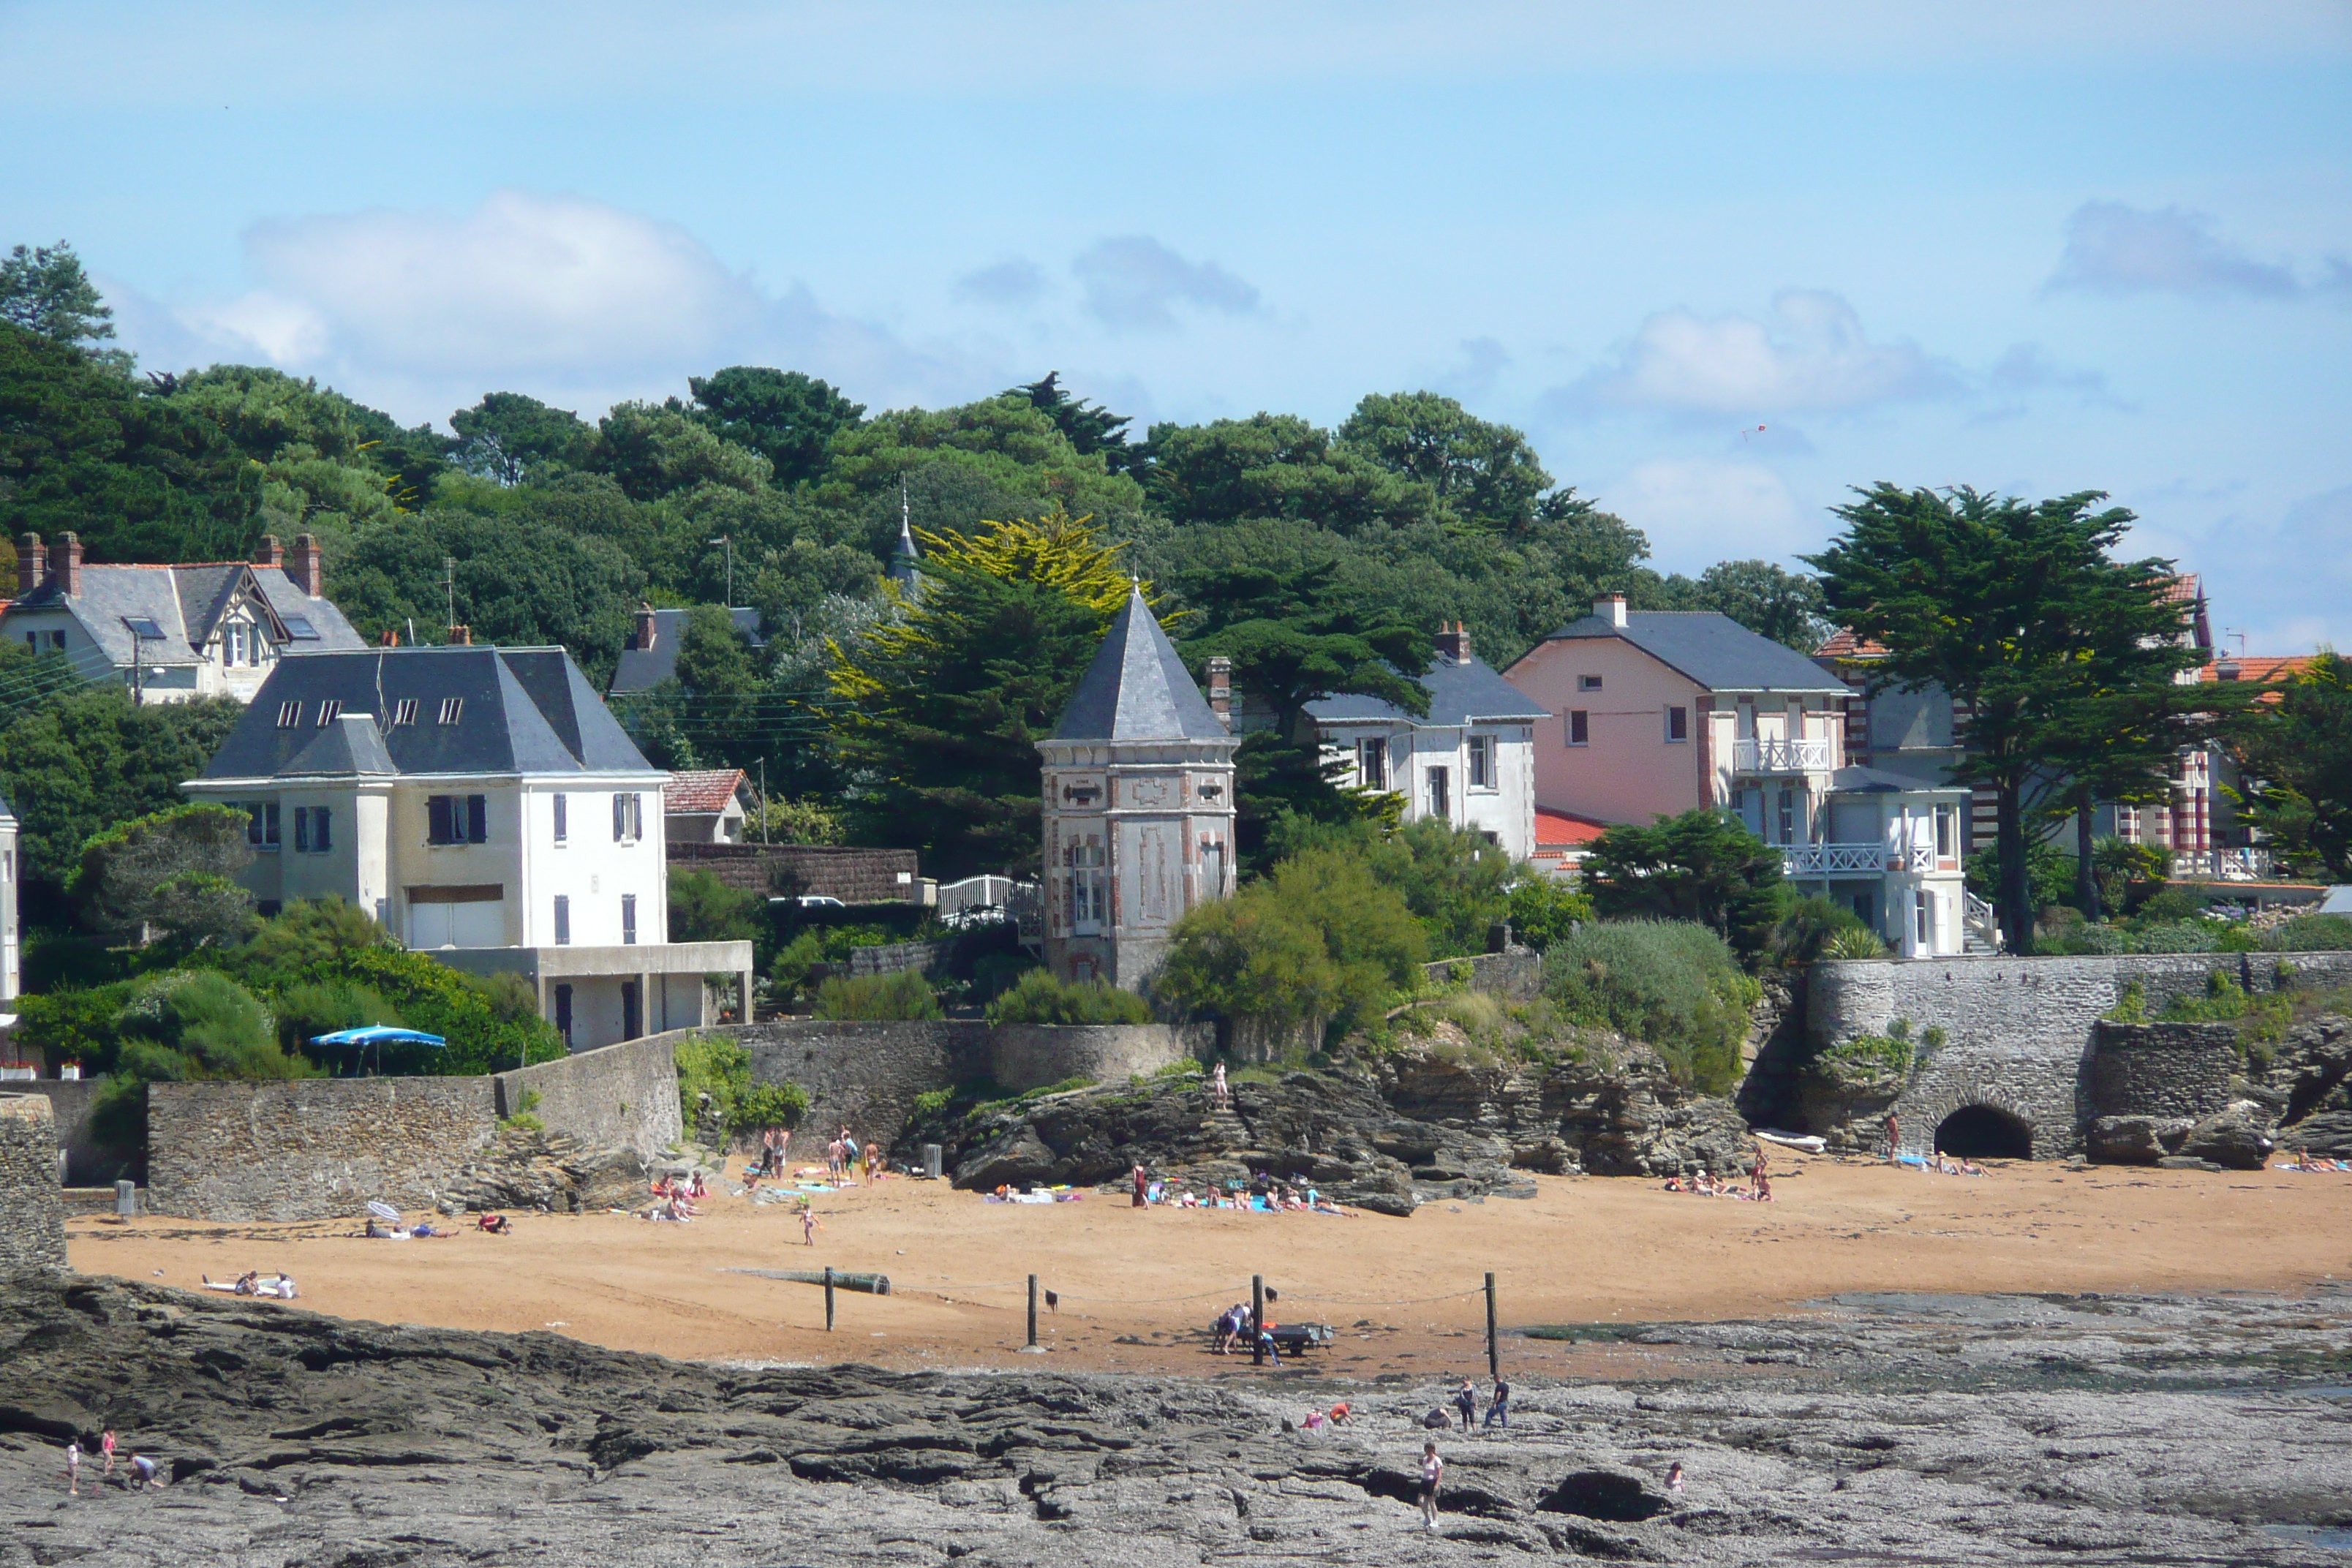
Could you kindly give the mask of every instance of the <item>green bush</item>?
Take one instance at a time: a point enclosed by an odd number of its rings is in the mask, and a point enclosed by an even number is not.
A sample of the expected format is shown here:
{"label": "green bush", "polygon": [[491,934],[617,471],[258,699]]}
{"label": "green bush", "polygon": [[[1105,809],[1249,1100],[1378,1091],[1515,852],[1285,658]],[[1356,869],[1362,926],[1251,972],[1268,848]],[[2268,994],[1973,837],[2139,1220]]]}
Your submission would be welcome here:
{"label": "green bush", "polygon": [[673,1050],[682,1110],[690,1124],[703,1094],[709,1095],[721,1125],[733,1134],[749,1134],[772,1127],[795,1127],[810,1104],[808,1094],[795,1083],[753,1084],[749,1054],[740,1043],[724,1036],[696,1035],[679,1042]]}
{"label": "green bush", "polygon": [[761,935],[767,909],[765,897],[754,891],[735,888],[709,871],[673,868],[668,879],[667,930],[672,942],[751,941]]}
{"label": "green bush", "polygon": [[1700,922],[1724,936],[1745,959],[1761,956],[1785,899],[1781,850],[1767,845],[1725,812],[1701,807],[1643,826],[1630,824],[1610,826],[1593,842],[1582,868],[1598,913],[1605,920],[1647,919]]}
{"label": "green bush", "polygon": [[1727,1093],[1739,1076],[1742,1046],[1761,986],[1742,970],[1729,945],[1711,930],[1693,922],[1635,921],[1589,924],[1547,955],[1547,988],[1570,1023],[1616,1030],[1654,1047],[1677,1081],[1709,1093]]}
{"label": "green bush", "polygon": [[281,1042],[287,1049],[299,1051],[314,1037],[352,1028],[379,1025],[400,1026],[404,1021],[395,1009],[373,989],[344,979],[298,983],[275,997]]}
{"label": "green bush", "polygon": [[[1873,929],[1850,909],[1823,895],[1787,899],[1782,913],[1773,927],[1768,951],[1781,964],[1807,964],[1822,958],[1883,957],[1887,948]],[[1833,943],[1840,949],[1831,952]]]}
{"label": "green bush", "polygon": [[1379,885],[1396,893],[1424,931],[1430,957],[1445,957],[1484,952],[1489,927],[1510,917],[1512,880],[1528,874],[1528,867],[1517,866],[1481,833],[1431,818],[1394,827],[1369,818],[1324,823],[1293,814],[1280,818],[1270,838],[1283,863],[1335,856],[1358,861]]}
{"label": "green bush", "polygon": [[825,981],[816,994],[814,1013],[818,1018],[845,1021],[902,1021],[943,1018],[944,1015],[936,994],[923,974],[908,970],[883,975],[831,978]]}
{"label": "green bush", "polygon": [[729,1123],[731,1130],[740,1133],[756,1132],[770,1128],[789,1128],[797,1126],[810,1106],[808,1092],[793,1082],[751,1085],[738,1099]]}
{"label": "green bush", "polygon": [[[2035,911],[2055,907],[2071,907],[2074,894],[2075,861],[2047,840],[2034,838],[2027,842],[2025,857],[2030,904]],[[1997,846],[1990,846],[1968,857],[1964,863],[1967,887],[1979,897],[1999,903],[2000,858]]]}
{"label": "green bush", "polygon": [[114,1023],[121,1042],[116,1075],[145,1080],[268,1080],[315,1077],[319,1070],[306,1058],[280,1048],[274,1017],[257,996],[215,971],[173,971],[146,982],[128,1000]]}
{"label": "green bush", "polygon": [[2119,955],[2136,951],[2132,934],[2128,930],[2116,925],[2081,923],[2065,928],[2046,943],[2037,943],[2037,950],[2072,955]]}
{"label": "green bush", "polygon": [[1143,1024],[1152,1021],[1150,1008],[1140,996],[1096,980],[1072,984],[1061,982],[1045,969],[1032,969],[987,1005],[986,1017],[992,1024],[1067,1025]]}
{"label": "green bush", "polygon": [[2151,895],[2132,911],[2132,920],[2137,924],[2174,923],[2200,918],[2204,911],[2204,900],[2182,889],[2165,889]]}
{"label": "green bush", "polygon": [[2308,914],[2294,917],[2263,935],[2263,949],[2273,952],[2352,951],[2352,917],[2341,915]]}
{"label": "green bush", "polygon": [[1828,937],[1820,955],[1823,958],[1844,961],[1885,958],[1890,951],[1887,944],[1877,933],[1857,921],[1854,925],[1839,929]]}
{"label": "green bush", "polygon": [[1507,910],[1517,941],[1536,951],[1544,952],[1569,936],[1576,925],[1595,918],[1591,899],[1567,881],[1549,874],[1539,873],[1525,876],[1509,890]]}
{"label": "green bush", "polygon": [[2133,933],[2134,951],[2144,953],[2197,953],[2221,951],[2221,931],[2216,923],[2197,920],[2156,922],[2139,926]]}

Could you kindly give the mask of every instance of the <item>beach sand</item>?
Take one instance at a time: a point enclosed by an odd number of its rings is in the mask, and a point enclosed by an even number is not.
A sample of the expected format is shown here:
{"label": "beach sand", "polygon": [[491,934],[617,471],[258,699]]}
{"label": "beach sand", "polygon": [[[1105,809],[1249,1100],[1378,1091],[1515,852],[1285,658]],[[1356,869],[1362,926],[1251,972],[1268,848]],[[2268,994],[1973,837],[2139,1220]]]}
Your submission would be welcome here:
{"label": "beach sand", "polygon": [[[1239,1373],[1241,1364],[1208,1354],[1199,1330],[1262,1273],[1276,1295],[1270,1319],[1330,1322],[1340,1337],[1309,1364],[1349,1376],[1484,1373],[1482,1276],[1496,1274],[1502,1327],[1746,1318],[1799,1310],[1837,1292],[2294,1291],[2326,1279],[2352,1279],[2352,1175],[2000,1164],[1983,1178],[1951,1177],[1784,1152],[1774,1154],[1775,1204],[1665,1194],[1651,1180],[1538,1176],[1534,1199],[1431,1204],[1409,1219],[1130,1208],[1121,1196],[1043,1205],[992,1205],[940,1184],[907,1180],[819,1196],[817,1246],[805,1247],[793,1210],[716,1195],[696,1223],[666,1226],[616,1215],[516,1215],[514,1234],[394,1242],[360,1238],[356,1221],[221,1226],[152,1216],[121,1225],[89,1216],[69,1222],[70,1260],[79,1270],[190,1288],[251,1269],[293,1273],[305,1309],[350,1318],[494,1331],[551,1331],[608,1347],[713,1361],[858,1362],[901,1369],[1056,1365],[1134,1372]],[[1671,1352],[1512,1340],[1509,1353],[1521,1370],[1569,1375],[1672,1375]],[[887,1274],[891,1295],[838,1294],[836,1331],[825,1333],[822,1289],[727,1272],[819,1267]],[[1027,1274],[1062,1299],[1039,1320],[1050,1361],[1021,1354]]]}

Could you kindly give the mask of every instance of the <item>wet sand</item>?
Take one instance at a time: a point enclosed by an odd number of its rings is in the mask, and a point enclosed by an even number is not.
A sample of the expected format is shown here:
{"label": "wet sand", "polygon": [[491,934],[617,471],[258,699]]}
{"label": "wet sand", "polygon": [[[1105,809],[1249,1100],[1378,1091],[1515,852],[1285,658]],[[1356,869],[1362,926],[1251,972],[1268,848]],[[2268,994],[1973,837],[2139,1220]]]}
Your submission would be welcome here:
{"label": "wet sand", "polygon": [[[1059,1367],[1212,1374],[1240,1368],[1206,1352],[1198,1330],[1262,1273],[1276,1294],[1270,1318],[1333,1323],[1340,1337],[1314,1364],[1354,1377],[1483,1371],[1484,1273],[1496,1273],[1502,1326],[1720,1320],[1788,1312],[1842,1291],[2290,1292],[2352,1275],[2352,1174],[2186,1172],[2011,1163],[1973,1179],[1776,1153],[1773,1205],[1665,1194],[1649,1180],[1539,1176],[1534,1199],[1432,1205],[1408,1219],[1129,1208],[1122,1197],[1041,1205],[992,1205],[940,1184],[899,1180],[819,1197],[817,1246],[805,1247],[793,1211],[717,1195],[692,1225],[659,1225],[618,1215],[517,1215],[514,1234],[395,1242],[361,1238],[355,1221],[222,1226],[163,1218],[70,1221],[70,1258],[78,1270],[190,1288],[253,1268],[295,1274],[304,1308],[358,1320],[494,1331],[550,1330],[602,1346],[698,1360],[868,1363],[903,1369],[1022,1366],[1026,1274],[1061,1297],[1039,1332]],[[1521,1369],[1584,1376],[1672,1375],[1673,1350],[1514,1342]],[[816,1267],[889,1275],[892,1295],[838,1294],[836,1331],[825,1333],[822,1289],[727,1271]]]}

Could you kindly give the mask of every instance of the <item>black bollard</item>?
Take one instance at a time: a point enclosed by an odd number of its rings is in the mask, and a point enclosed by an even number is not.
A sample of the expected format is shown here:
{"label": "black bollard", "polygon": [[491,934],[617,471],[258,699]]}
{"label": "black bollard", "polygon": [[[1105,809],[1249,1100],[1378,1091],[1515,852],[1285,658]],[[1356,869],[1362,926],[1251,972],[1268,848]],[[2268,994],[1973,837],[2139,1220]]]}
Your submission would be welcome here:
{"label": "black bollard", "polygon": [[835,1293],[834,1271],[831,1266],[826,1266],[824,1271],[824,1305],[825,1310],[825,1328],[828,1332],[834,1331],[835,1320]]}
{"label": "black bollard", "polygon": [[1265,1356],[1264,1325],[1265,1291],[1262,1275],[1254,1275],[1252,1281],[1253,1308],[1251,1321],[1254,1365],[1263,1366]]}
{"label": "black bollard", "polygon": [[1496,1275],[1491,1271],[1485,1274],[1485,1289],[1486,1321],[1486,1345],[1490,1377],[1499,1378]]}

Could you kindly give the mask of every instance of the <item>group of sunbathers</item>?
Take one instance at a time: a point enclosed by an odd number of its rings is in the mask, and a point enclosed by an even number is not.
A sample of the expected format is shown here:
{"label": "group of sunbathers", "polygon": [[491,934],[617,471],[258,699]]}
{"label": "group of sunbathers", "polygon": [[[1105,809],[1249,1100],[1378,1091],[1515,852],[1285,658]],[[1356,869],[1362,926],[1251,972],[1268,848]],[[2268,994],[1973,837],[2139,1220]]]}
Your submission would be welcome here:
{"label": "group of sunbathers", "polygon": [[2294,1158],[2280,1168],[2306,1173],[2352,1173],[2352,1161],[2315,1155],[2306,1148],[2297,1152]]}
{"label": "group of sunbathers", "polygon": [[454,1231],[444,1229],[437,1230],[428,1222],[420,1222],[412,1229],[400,1227],[396,1223],[387,1223],[372,1216],[367,1222],[363,1234],[365,1237],[380,1239],[444,1238],[455,1235]]}
{"label": "group of sunbathers", "polygon": [[293,1278],[281,1272],[265,1275],[257,1270],[249,1270],[233,1281],[212,1281],[207,1275],[202,1277],[204,1288],[243,1296],[281,1300],[293,1300],[299,1294]]}
{"label": "group of sunbathers", "polygon": [[709,1195],[701,1173],[698,1168],[689,1178],[682,1179],[666,1175],[656,1178],[650,1186],[655,1201],[643,1217],[663,1222],[688,1222],[697,1216],[698,1202]]}
{"label": "group of sunbathers", "polygon": [[1717,1180],[1711,1172],[1703,1168],[1696,1176],[1686,1178],[1677,1175],[1669,1176],[1664,1184],[1663,1190],[1675,1193],[1689,1193],[1702,1195],[1729,1197],[1745,1201],[1773,1202],[1768,1159],[1759,1142],[1755,1148],[1748,1173],[1749,1183],[1744,1184],[1733,1179]]}

